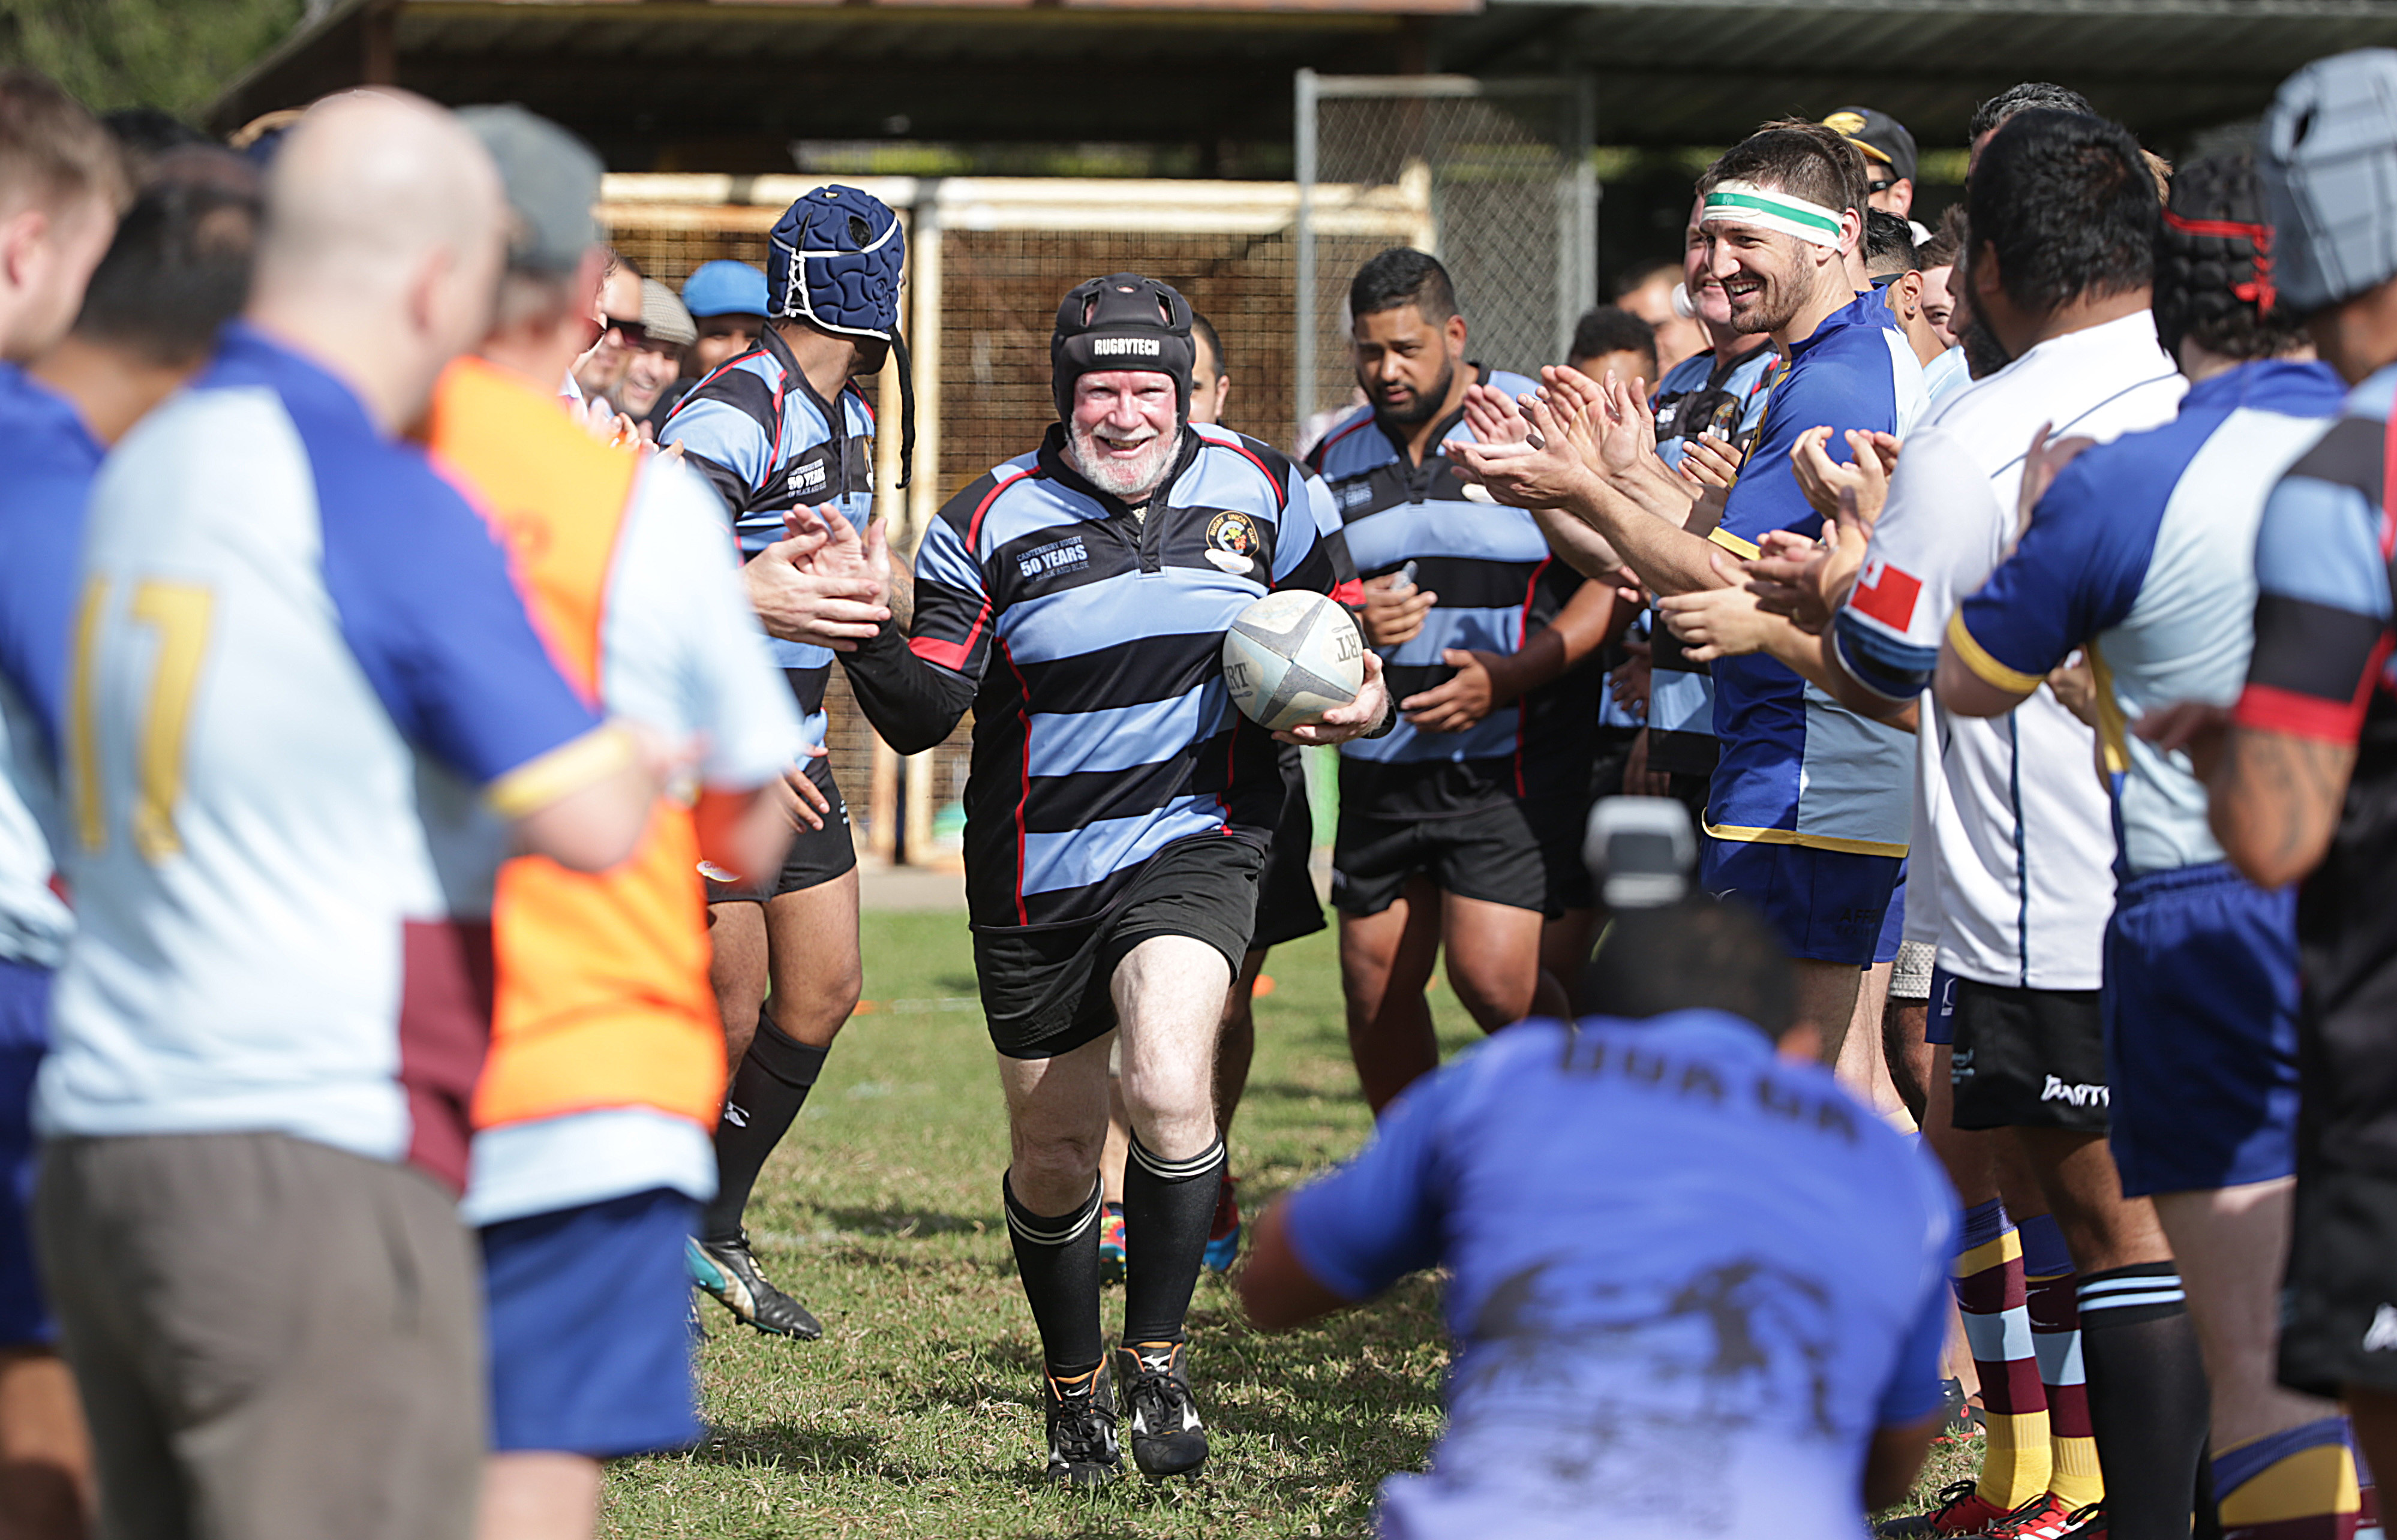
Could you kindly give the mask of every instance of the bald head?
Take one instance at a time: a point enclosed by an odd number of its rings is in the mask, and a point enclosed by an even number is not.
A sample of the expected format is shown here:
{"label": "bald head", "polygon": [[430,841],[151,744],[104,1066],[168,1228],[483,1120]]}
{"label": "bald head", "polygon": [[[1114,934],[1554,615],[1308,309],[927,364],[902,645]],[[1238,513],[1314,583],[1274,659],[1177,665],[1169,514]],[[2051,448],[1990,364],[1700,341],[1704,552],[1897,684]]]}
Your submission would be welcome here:
{"label": "bald head", "polygon": [[388,428],[411,422],[443,365],[481,339],[489,322],[505,255],[506,207],[499,173],[477,139],[448,111],[402,91],[343,92],[314,106],[284,138],[270,169],[249,311],[254,321],[338,368]]}
{"label": "bald head", "polygon": [[287,136],[271,167],[267,190],[267,217],[259,253],[261,284],[331,279],[355,291],[382,292],[434,250],[446,249],[461,257],[502,241],[505,205],[498,173],[477,141],[451,114],[421,99],[395,92],[357,91],[328,99],[310,110]]}

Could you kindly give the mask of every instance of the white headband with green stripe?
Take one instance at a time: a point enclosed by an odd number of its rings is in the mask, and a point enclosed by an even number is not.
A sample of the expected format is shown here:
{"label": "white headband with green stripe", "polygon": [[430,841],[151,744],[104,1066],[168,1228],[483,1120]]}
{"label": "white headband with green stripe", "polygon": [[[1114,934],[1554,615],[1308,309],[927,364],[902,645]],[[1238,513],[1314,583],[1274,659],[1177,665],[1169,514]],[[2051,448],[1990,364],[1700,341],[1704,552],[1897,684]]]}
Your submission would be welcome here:
{"label": "white headband with green stripe", "polygon": [[1776,231],[1819,247],[1837,248],[1841,244],[1841,218],[1838,211],[1793,195],[1741,181],[1726,181],[1705,194],[1701,222],[1734,222]]}

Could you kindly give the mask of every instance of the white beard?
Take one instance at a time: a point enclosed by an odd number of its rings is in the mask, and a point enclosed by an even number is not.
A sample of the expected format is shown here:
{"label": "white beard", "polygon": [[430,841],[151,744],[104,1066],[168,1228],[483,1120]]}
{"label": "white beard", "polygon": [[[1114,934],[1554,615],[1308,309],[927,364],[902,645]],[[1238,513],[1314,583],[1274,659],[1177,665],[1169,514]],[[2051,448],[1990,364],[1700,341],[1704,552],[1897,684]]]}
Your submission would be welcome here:
{"label": "white beard", "polygon": [[1178,448],[1179,434],[1156,435],[1138,457],[1128,462],[1105,453],[1096,444],[1094,432],[1078,423],[1069,423],[1065,457],[1078,474],[1099,489],[1126,502],[1136,502],[1154,490],[1162,480]]}

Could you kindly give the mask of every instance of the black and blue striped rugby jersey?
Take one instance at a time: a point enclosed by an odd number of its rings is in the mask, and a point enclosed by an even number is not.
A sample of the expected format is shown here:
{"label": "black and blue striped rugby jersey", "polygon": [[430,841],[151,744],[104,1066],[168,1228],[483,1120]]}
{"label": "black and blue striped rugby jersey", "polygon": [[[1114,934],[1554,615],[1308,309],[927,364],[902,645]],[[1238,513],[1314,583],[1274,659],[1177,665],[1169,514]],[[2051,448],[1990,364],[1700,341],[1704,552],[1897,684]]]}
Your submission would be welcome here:
{"label": "black and blue striped rugby jersey", "polygon": [[[1442,653],[1449,649],[1512,654],[1560,613],[1584,579],[1555,556],[1530,513],[1469,500],[1445,454],[1430,452],[1417,467],[1368,406],[1335,426],[1307,459],[1331,489],[1358,572],[1372,579],[1415,562],[1415,584],[1438,595],[1418,636],[1385,653],[1386,682],[1394,700],[1402,701],[1454,676]],[[1515,798],[1571,796],[1587,787],[1602,673],[1579,667],[1458,732],[1421,732],[1403,718],[1388,736],[1342,744],[1341,797],[1344,810],[1381,819],[1433,818],[1474,812]],[[1514,373],[1482,370],[1482,380],[1514,396],[1536,391],[1536,382]],[[1459,411],[1435,428],[1434,445],[1473,438]]]}
{"label": "black and blue striped rugby jersey", "polygon": [[971,705],[975,720],[964,847],[971,922],[978,931],[1044,930],[1102,917],[1150,857],[1179,839],[1230,837],[1265,846],[1283,809],[1284,781],[1274,738],[1233,706],[1222,674],[1221,643],[1238,611],[1269,591],[1296,587],[1356,602],[1356,582],[1327,492],[1290,460],[1264,444],[1221,428],[1190,424],[1165,486],[1142,514],[1092,487],[1065,462],[1063,428],[1052,425],[1039,450],[1001,464],[949,500],[924,536],[915,561],[915,613],[904,646],[894,624],[845,658],[860,706],[891,746],[911,753],[944,740]]}
{"label": "black and blue striped rugby jersey", "polygon": [[[721,365],[684,395],[659,433],[660,444],[678,447],[726,502],[743,558],[786,537],[783,515],[793,508],[834,504],[862,533],[873,516],[874,412],[852,384],[828,404],[813,390],[781,336],[769,326],[756,349]],[[827,726],[824,703],[833,653],[819,646],[769,638],[774,661],[787,672],[800,703],[808,743],[824,744]]]}

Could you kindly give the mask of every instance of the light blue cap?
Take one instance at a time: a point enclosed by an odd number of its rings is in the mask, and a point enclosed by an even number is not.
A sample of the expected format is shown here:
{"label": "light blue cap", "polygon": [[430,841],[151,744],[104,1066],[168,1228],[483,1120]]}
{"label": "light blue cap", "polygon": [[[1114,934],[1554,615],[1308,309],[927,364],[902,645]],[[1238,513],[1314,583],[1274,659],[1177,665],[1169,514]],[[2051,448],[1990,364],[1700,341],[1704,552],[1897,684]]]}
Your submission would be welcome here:
{"label": "light blue cap", "polygon": [[2300,315],[2347,301],[2397,275],[2397,50],[2370,47],[2315,60],[2283,83],[2262,127],[2259,161],[2274,231],[2272,277],[2281,298]]}
{"label": "light blue cap", "polygon": [[689,275],[680,293],[683,305],[694,318],[737,314],[765,317],[769,313],[766,277],[760,270],[746,263],[725,259],[704,262]]}

